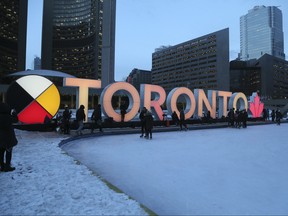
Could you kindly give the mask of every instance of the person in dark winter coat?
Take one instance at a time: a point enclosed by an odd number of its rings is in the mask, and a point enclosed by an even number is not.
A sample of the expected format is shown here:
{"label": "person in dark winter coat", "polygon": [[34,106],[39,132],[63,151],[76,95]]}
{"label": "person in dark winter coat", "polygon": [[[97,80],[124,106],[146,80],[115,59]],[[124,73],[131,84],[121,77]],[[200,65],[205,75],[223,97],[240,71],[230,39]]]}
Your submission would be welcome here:
{"label": "person in dark winter coat", "polygon": [[99,131],[102,132],[103,132],[102,125],[102,117],[101,106],[99,103],[96,108],[94,110],[91,116],[92,123],[91,128],[91,133],[93,133],[95,126],[98,126],[99,127]]}
{"label": "person in dark winter coat", "polygon": [[234,114],[235,116],[234,110],[236,109],[233,108],[229,110],[228,115],[228,126],[233,127],[234,127],[234,119],[235,121],[234,117],[235,118]]}
{"label": "person in dark winter coat", "polygon": [[150,139],[152,139],[152,135],[153,123],[154,120],[152,115],[150,111],[147,111],[145,115],[145,127],[146,133],[145,138],[148,139],[150,135]]}
{"label": "person in dark winter coat", "polygon": [[186,131],[187,129],[187,124],[185,122],[185,114],[183,108],[180,112],[180,116],[179,123],[180,129],[181,131],[183,129],[183,125]]}
{"label": "person in dark winter coat", "polygon": [[235,127],[238,128],[242,127],[241,126],[240,123],[241,125],[241,119],[240,121],[241,118],[239,109],[237,109],[234,114]]}
{"label": "person in dark winter coat", "polygon": [[271,118],[273,123],[275,120],[275,110],[273,109],[271,113]]}
{"label": "person in dark winter coat", "polygon": [[145,116],[147,111],[146,107],[143,107],[143,108],[140,113],[139,118],[141,122],[141,133],[140,137],[143,137],[144,134],[146,134],[146,128],[145,130],[146,125]]}
{"label": "person in dark winter coat", "polygon": [[84,105],[80,105],[80,106],[76,113],[76,119],[78,123],[78,130],[77,128],[76,132],[78,135],[82,135],[82,130],[84,126],[84,121],[86,118],[86,116],[84,110],[85,109]]}
{"label": "person in dark winter coat", "polygon": [[[2,171],[6,172],[15,170],[15,167],[11,167],[12,153],[12,151],[13,147],[17,145],[18,141],[16,137],[12,123],[12,118],[10,108],[8,104],[4,103],[0,103],[0,155],[0,161],[1,171]],[[4,156],[5,158],[5,163],[4,160]]]}
{"label": "person in dark winter coat", "polygon": [[276,110],[275,114],[276,116],[276,121],[277,125],[280,125],[282,117],[282,112],[281,114],[280,110]]}
{"label": "person in dark winter coat", "polygon": [[127,109],[126,106],[125,101],[121,101],[120,110],[121,118],[121,122],[124,122],[125,116],[127,112],[126,109]]}
{"label": "person in dark winter coat", "polygon": [[172,120],[175,125],[178,125],[179,121],[178,115],[177,114],[175,110],[172,114]]}
{"label": "person in dark winter coat", "polygon": [[70,134],[70,121],[72,112],[70,111],[68,106],[66,104],[65,109],[63,113],[63,129],[64,134]]}
{"label": "person in dark winter coat", "polygon": [[247,128],[247,124],[248,114],[245,108],[242,112],[242,116],[241,114],[242,118],[242,120],[243,126],[242,124],[243,128]]}

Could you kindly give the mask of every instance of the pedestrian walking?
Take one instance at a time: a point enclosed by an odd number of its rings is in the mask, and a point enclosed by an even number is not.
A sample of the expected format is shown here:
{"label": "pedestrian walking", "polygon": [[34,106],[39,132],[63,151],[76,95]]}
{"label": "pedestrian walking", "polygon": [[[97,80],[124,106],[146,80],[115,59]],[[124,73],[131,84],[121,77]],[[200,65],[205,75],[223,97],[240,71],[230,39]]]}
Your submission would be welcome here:
{"label": "pedestrian walking", "polygon": [[76,131],[77,135],[82,135],[82,131],[84,127],[84,122],[86,118],[86,116],[84,110],[85,109],[84,105],[80,105],[80,106],[76,113],[76,120],[78,123],[78,129]]}
{"label": "pedestrian walking", "polygon": [[0,106],[0,123],[1,121],[0,128],[0,166],[1,166],[0,170],[6,172],[12,171],[16,168],[11,166],[12,154],[13,147],[17,145],[18,141],[16,137],[12,122],[12,120],[11,111],[9,105],[6,103],[2,103],[1,101]]}

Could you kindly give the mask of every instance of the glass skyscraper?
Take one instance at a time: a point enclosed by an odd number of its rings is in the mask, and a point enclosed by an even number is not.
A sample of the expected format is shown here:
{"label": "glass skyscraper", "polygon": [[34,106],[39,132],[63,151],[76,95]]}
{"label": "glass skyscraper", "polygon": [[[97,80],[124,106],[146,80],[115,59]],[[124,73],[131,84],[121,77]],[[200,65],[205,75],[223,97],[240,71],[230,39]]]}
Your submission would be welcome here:
{"label": "glass skyscraper", "polygon": [[249,10],[247,14],[240,17],[240,59],[243,60],[258,59],[266,53],[273,56],[277,57],[281,59],[285,59],[284,48],[283,23],[282,25],[282,12],[278,7],[274,6],[255,6],[253,9]]}
{"label": "glass skyscraper", "polygon": [[116,0],[44,0],[43,24],[42,37],[42,52],[41,56],[42,64],[42,69],[56,70],[70,74],[80,78],[101,79],[105,86],[114,81],[115,30],[116,8]]}

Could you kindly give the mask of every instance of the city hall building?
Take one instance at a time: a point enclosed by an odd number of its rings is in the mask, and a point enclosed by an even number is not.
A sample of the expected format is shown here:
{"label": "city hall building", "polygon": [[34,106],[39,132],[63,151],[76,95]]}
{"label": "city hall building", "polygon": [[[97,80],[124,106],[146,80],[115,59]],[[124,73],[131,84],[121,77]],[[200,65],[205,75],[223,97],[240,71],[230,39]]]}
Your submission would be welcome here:
{"label": "city hall building", "polygon": [[114,82],[115,43],[116,1],[117,0],[44,0],[42,39],[42,52],[41,57],[42,69],[52,70],[64,72],[80,78],[95,79],[101,79],[104,87],[110,83]]}

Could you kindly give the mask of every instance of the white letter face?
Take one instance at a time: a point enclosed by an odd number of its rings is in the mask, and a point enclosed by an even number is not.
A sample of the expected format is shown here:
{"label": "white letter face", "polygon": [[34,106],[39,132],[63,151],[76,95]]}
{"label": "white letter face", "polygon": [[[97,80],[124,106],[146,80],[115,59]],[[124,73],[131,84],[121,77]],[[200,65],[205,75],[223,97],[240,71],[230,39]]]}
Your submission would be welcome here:
{"label": "white letter face", "polygon": [[[157,120],[162,120],[163,116],[163,112],[161,106],[165,101],[166,97],[166,93],[164,89],[160,86],[147,84],[141,84],[140,88],[141,102],[141,108],[146,107],[147,109],[152,111],[152,112],[155,116]],[[155,96],[154,100],[151,100],[152,93]]]}
{"label": "white letter face", "polygon": [[80,105],[84,105],[86,109],[84,110],[86,115],[86,119],[87,121],[88,113],[88,104],[89,88],[101,88],[101,81],[99,80],[84,79],[74,78],[64,78],[63,82],[63,86],[68,86],[79,87],[76,91],[76,109],[78,109]]}
{"label": "white letter face", "polygon": [[242,109],[248,110],[248,102],[246,96],[242,93],[233,93],[229,101],[229,107],[230,109],[233,108],[236,110],[238,109],[240,110],[244,110]]}
{"label": "white letter face", "polygon": [[196,108],[198,117],[200,117],[201,118],[203,114],[203,102],[205,105],[205,111],[208,110],[210,111],[212,119],[216,117],[216,91],[210,90],[208,90],[208,99],[203,89],[196,89],[195,88],[194,93],[197,103],[198,106]]}
{"label": "white letter face", "polygon": [[186,103],[186,106],[184,111],[185,115],[185,119],[187,119],[191,117],[194,113],[196,108],[196,103],[194,95],[191,90],[185,87],[178,87],[180,88],[175,88],[170,91],[168,95],[166,104],[168,112],[168,113],[172,114],[175,110],[178,116],[180,116],[180,113],[178,109],[177,108],[177,100],[180,95],[183,95],[185,99]]}
{"label": "white letter face", "polygon": [[136,89],[130,84],[126,82],[116,82],[105,87],[102,93],[101,94],[100,100],[102,105],[103,114],[107,117],[112,117],[114,121],[119,122],[121,121],[121,115],[115,111],[113,107],[112,106],[112,97],[117,91],[124,90],[128,95],[129,101],[129,105],[127,111],[128,111],[125,115],[124,122],[129,121],[133,119],[137,114],[140,107],[140,98],[138,93]]}
{"label": "white letter face", "polygon": [[231,97],[232,93],[233,92],[219,91],[218,90],[219,104],[219,116],[217,117],[221,118],[222,116],[226,117],[227,116],[228,104],[228,97]]}

